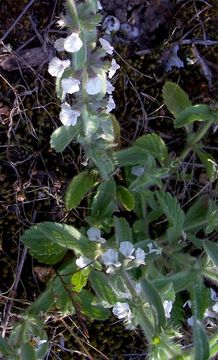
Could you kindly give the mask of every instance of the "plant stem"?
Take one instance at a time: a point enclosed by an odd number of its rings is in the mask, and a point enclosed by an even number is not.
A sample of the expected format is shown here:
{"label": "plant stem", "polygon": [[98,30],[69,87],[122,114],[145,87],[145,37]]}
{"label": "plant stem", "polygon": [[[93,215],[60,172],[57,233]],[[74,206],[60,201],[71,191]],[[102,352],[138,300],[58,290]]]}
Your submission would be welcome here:
{"label": "plant stem", "polygon": [[186,156],[187,156],[190,151],[192,151],[195,146],[202,138],[206,133],[211,125],[213,124],[213,120],[209,120],[211,121],[207,121],[195,135],[190,143],[188,143],[186,147],[181,154],[178,159],[180,161],[184,160]]}
{"label": "plant stem", "polygon": [[[143,307],[142,303],[139,303],[137,308],[139,313],[140,313],[140,320],[141,320],[140,324],[148,340],[151,341],[152,337],[155,335],[155,331],[153,326],[151,322],[147,316]],[[125,283],[125,284],[130,292],[131,295],[133,299],[137,298],[138,296],[138,294],[136,292],[131,280],[126,271],[122,271],[121,274]]]}

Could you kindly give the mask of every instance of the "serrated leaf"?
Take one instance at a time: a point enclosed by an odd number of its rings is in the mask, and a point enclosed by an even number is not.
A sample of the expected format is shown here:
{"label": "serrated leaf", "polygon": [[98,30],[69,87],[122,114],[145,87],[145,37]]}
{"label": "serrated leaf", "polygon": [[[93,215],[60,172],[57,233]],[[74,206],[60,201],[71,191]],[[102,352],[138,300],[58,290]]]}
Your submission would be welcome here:
{"label": "serrated leaf", "polygon": [[114,292],[111,287],[110,283],[108,279],[108,276],[101,272],[96,271],[92,271],[89,277],[92,287],[100,300],[108,304],[108,305],[112,305],[116,303],[117,302],[117,298]]}
{"label": "serrated leaf", "polygon": [[204,328],[202,324],[197,320],[195,323],[193,328],[194,332],[194,352],[195,350],[194,359],[197,360],[208,360],[209,358],[210,353],[209,349],[209,345],[206,333]]}
{"label": "serrated leaf", "polygon": [[72,140],[76,138],[79,133],[79,130],[77,126],[61,126],[54,131],[51,136],[51,142],[50,140],[51,147],[55,149],[56,152],[63,152],[64,150],[69,144]]}
{"label": "serrated leaf", "polygon": [[119,218],[115,216],[114,217],[114,222],[115,234],[117,242],[119,243],[123,241],[127,241],[132,242],[132,232],[128,222],[127,222],[125,218]]}
{"label": "serrated leaf", "polygon": [[209,240],[205,240],[207,241],[204,241],[203,246],[208,255],[212,260],[217,267],[218,267],[218,244],[210,241]]}
{"label": "serrated leaf", "polygon": [[128,149],[121,150],[116,152],[114,155],[115,160],[118,165],[122,167],[122,166],[133,165],[131,166],[140,165],[144,165],[147,161],[149,155],[148,154],[147,150],[144,149],[136,146],[133,146]]}
{"label": "serrated leaf", "polygon": [[90,271],[89,267],[82,269],[77,271],[71,278],[71,283],[73,286],[73,291],[76,292],[80,292],[82,289],[87,283],[88,278]]}
{"label": "serrated leaf", "polygon": [[156,185],[160,188],[162,187],[162,179],[168,176],[169,176],[169,169],[163,168],[151,168],[153,169],[149,169],[149,171],[145,171],[143,175],[137,177],[136,180],[132,181],[132,182],[129,187],[129,190],[135,192],[140,192],[145,191],[148,187]]}
{"label": "serrated leaf", "polygon": [[159,330],[164,327],[165,323],[165,314],[161,298],[158,292],[152,284],[147,280],[143,279],[141,282],[142,290],[149,303],[151,307],[156,325],[157,329]]}
{"label": "serrated leaf", "polygon": [[83,313],[92,319],[99,320],[104,320],[108,319],[110,315],[110,311],[99,305],[93,305],[94,301],[94,297],[91,293],[84,289],[79,293],[79,294],[75,296],[75,300],[80,304],[80,309],[82,313]]}
{"label": "serrated leaf", "polygon": [[110,179],[111,175],[114,171],[115,168],[113,158],[112,160],[112,155],[108,149],[106,148],[102,149],[98,148],[97,144],[93,145],[88,148],[87,149],[87,157],[89,157],[91,161],[92,160],[96,167],[99,171],[102,179],[106,181]]}
{"label": "serrated leaf", "polygon": [[94,245],[90,243],[86,237],[81,234],[78,230],[71,226],[64,224],[55,223],[49,222],[44,222],[37,225],[33,226],[29,229],[25,231],[21,238],[22,242],[28,247],[29,247],[31,255],[35,257],[37,260],[46,264],[54,264],[61,260],[65,254],[68,248],[69,249],[76,251],[82,254],[85,252],[92,252]]}
{"label": "serrated leaf", "polygon": [[185,214],[176,198],[171,195],[170,193],[159,191],[160,192],[156,192],[156,196],[164,214],[165,214],[169,223],[169,227],[167,231],[167,236],[169,241],[174,242],[178,240],[178,239],[181,235],[185,218]]}
{"label": "serrated leaf", "polygon": [[118,185],[116,189],[116,193],[118,201],[122,204],[127,211],[132,211],[134,208],[135,204],[135,200],[134,196],[126,187],[119,185]]}
{"label": "serrated leaf", "polygon": [[205,312],[209,305],[209,289],[207,289],[204,285],[202,276],[200,270],[196,273],[195,271],[195,280],[189,290],[190,292],[191,299],[192,305],[192,313],[195,317],[198,320],[203,321],[204,315]]}
{"label": "serrated leaf", "polygon": [[104,219],[107,218],[111,218],[116,207],[115,200],[115,193],[116,189],[115,187],[115,183],[113,179],[104,182],[98,186],[96,194],[93,199],[91,206],[91,214],[94,218],[100,222]]}
{"label": "serrated leaf", "polygon": [[163,89],[163,95],[164,103],[170,112],[176,117],[184,110],[188,107],[192,105],[192,104],[188,96],[184,90],[177,84],[172,82],[167,81],[164,86]]}
{"label": "serrated leaf", "polygon": [[199,105],[194,105],[189,107],[184,110],[176,117],[175,122],[174,124],[175,128],[183,127],[194,122],[195,121],[208,121],[213,120],[213,116],[208,105],[204,104],[197,104]]}
{"label": "serrated leaf", "polygon": [[168,156],[168,151],[166,146],[164,142],[160,136],[154,133],[146,135],[145,135],[136,140],[135,145],[147,150],[149,154],[156,158],[160,163],[161,164],[162,164],[167,160]]}
{"label": "serrated leaf", "polygon": [[82,200],[86,194],[90,191],[93,186],[95,182],[95,180],[93,176],[86,170],[85,170],[73,178],[68,187],[65,195],[65,199],[66,207],[68,211],[76,207]]}
{"label": "serrated leaf", "polygon": [[194,150],[201,161],[204,165],[206,169],[206,170],[209,180],[213,182],[218,179],[218,166],[215,160],[211,154],[209,154],[205,151],[198,149]]}
{"label": "serrated leaf", "polygon": [[13,355],[14,353],[13,348],[12,350],[11,345],[10,347],[8,343],[0,334],[0,353],[5,356]]}
{"label": "serrated leaf", "polygon": [[83,107],[82,114],[83,127],[85,135],[85,136],[90,137],[91,135],[96,133],[99,127],[100,122],[101,118],[96,115],[92,115],[87,109],[87,107]]}

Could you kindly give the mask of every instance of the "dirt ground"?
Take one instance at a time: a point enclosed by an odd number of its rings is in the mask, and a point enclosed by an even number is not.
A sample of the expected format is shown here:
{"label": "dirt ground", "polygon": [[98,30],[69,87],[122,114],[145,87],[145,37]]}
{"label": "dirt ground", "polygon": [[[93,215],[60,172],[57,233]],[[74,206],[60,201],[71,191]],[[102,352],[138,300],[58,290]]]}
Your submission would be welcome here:
{"label": "dirt ground", "polygon": [[[14,1],[7,0],[0,2],[0,241],[0,293],[0,306],[3,315],[2,320],[8,327],[8,331],[20,310],[37,297],[45,285],[36,270],[38,264],[26,252],[19,240],[20,233],[33,224],[45,220],[65,222],[81,227],[86,209],[81,209],[67,213],[64,207],[63,194],[70,180],[79,170],[82,157],[81,151],[77,144],[72,144],[61,154],[55,153],[50,147],[50,135],[60,124],[58,117],[59,105],[55,95],[53,78],[47,72],[48,63],[54,53],[52,45],[55,39],[66,34],[66,30],[61,30],[55,25],[59,15],[63,9],[64,2],[59,0],[28,1],[24,0]],[[113,34],[111,40],[117,52],[116,61],[121,65],[121,71],[115,78],[115,100],[117,104],[115,114],[121,126],[122,146],[128,146],[141,134],[151,131],[160,133],[172,152],[178,152],[184,141],[184,132],[173,130],[172,123],[164,109],[161,93],[164,82],[170,80],[178,82],[189,95],[194,103],[216,103],[218,96],[218,36],[217,32],[218,14],[218,0],[199,1],[185,0],[172,1],[168,0],[101,0],[103,20],[99,35],[103,33],[111,16],[119,23],[119,30]],[[110,353],[117,354],[137,351],[136,347],[143,353],[144,342],[139,335],[129,335],[120,328],[123,339],[118,344],[111,338]],[[91,329],[91,342],[108,355],[108,342],[102,339],[109,337],[111,320],[102,330],[102,334],[98,343],[96,339],[94,325],[90,325]],[[200,191],[207,181],[203,172],[196,171],[189,188],[182,189],[183,196]],[[211,132],[204,142],[217,159],[218,140],[216,133]],[[114,355],[114,359],[122,359]],[[173,191],[179,192],[181,188]]]}

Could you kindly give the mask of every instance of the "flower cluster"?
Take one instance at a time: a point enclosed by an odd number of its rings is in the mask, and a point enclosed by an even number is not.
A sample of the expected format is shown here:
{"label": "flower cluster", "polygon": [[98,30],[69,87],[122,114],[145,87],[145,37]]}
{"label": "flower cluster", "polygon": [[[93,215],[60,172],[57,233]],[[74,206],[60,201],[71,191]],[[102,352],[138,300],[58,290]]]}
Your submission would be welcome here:
{"label": "flower cluster", "polygon": [[[73,66],[70,60],[61,60],[59,57],[55,56],[49,64],[48,71],[52,76],[56,77],[60,84],[62,93],[61,98],[62,101],[60,115],[60,119],[63,125],[68,126],[75,126],[79,117],[81,116],[81,101],[77,101],[75,106],[72,108],[70,104],[65,101],[67,94],[73,94],[78,93],[77,100],[81,99],[85,91],[90,97],[95,96],[100,94],[103,99],[108,94],[106,106],[102,108],[102,103],[99,103],[99,108],[96,110],[103,110],[107,113],[110,113],[116,106],[111,93],[114,91],[114,87],[109,80],[112,78],[120,66],[116,63],[115,59],[112,59],[110,68],[108,70],[104,70],[98,66],[92,68],[92,73],[84,75],[83,71],[73,71]],[[79,34],[73,31],[71,34],[65,38],[59,38],[54,42],[54,46],[57,52],[65,52],[69,54],[74,54],[80,51],[83,46],[85,46]],[[104,55],[108,54],[112,56],[114,49],[106,39],[100,37],[99,42]],[[92,103],[93,99],[90,99],[90,103]],[[98,102],[96,98],[94,102]],[[108,73],[108,79],[107,78],[107,71]]]}

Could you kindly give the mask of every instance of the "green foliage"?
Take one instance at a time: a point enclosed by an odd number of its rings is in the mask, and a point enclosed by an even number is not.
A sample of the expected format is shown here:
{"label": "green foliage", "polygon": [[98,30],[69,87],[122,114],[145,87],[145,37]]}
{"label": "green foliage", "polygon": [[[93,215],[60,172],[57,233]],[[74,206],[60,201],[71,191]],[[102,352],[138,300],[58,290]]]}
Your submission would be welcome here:
{"label": "green foliage", "polygon": [[95,183],[95,179],[93,175],[87,171],[83,171],[73,178],[67,189],[65,196],[65,201],[67,210],[70,210],[76,207],[81,201],[84,197],[91,189],[94,185]]}
{"label": "green foliage", "polygon": [[78,127],[74,126],[61,126],[54,131],[51,136],[51,147],[55,149],[56,152],[63,152],[65,148],[69,145],[71,141],[77,137],[79,133],[79,131]]}
{"label": "green foliage", "polygon": [[187,94],[182,90],[178,84],[171,82],[167,81],[164,86],[163,89],[163,96],[164,102],[169,111],[176,117],[184,110],[190,106],[192,105],[190,100]]}

